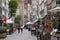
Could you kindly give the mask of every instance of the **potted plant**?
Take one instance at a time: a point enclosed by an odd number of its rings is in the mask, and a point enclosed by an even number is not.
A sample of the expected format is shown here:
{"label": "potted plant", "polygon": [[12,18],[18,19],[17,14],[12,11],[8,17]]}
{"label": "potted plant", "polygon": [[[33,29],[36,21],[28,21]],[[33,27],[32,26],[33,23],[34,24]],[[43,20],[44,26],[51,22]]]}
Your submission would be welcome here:
{"label": "potted plant", "polygon": [[6,27],[2,26],[4,27],[0,27],[0,38],[6,38],[7,34],[7,30]]}

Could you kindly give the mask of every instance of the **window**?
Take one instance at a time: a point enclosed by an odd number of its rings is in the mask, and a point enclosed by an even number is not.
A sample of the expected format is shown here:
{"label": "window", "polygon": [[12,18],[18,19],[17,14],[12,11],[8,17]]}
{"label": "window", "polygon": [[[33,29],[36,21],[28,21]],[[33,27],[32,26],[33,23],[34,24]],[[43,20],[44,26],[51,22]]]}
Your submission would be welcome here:
{"label": "window", "polygon": [[1,18],[0,20],[0,25],[1,27],[3,22]]}
{"label": "window", "polygon": [[44,16],[44,9],[40,12],[41,16]]}
{"label": "window", "polygon": [[0,13],[2,13],[2,8],[0,6]]}
{"label": "window", "polygon": [[60,0],[56,0],[56,3],[59,4],[60,4]]}
{"label": "window", "polygon": [[54,0],[52,2],[52,8],[56,7],[56,1]]}
{"label": "window", "polygon": [[42,7],[42,11],[44,8],[44,3],[42,3],[42,6],[41,4]]}
{"label": "window", "polygon": [[28,0],[28,3],[31,4],[32,3],[31,0]]}

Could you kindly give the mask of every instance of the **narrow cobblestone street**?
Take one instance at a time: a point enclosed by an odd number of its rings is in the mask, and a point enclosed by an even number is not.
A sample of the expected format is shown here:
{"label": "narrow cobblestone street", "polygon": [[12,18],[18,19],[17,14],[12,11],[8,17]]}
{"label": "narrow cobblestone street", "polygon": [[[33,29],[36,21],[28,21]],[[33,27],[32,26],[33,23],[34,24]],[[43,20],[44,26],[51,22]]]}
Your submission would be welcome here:
{"label": "narrow cobblestone street", "polygon": [[35,36],[31,36],[30,32],[28,30],[24,29],[23,32],[24,33],[19,33],[19,35],[17,31],[11,35],[8,35],[6,39],[0,39],[1,40],[37,40]]}

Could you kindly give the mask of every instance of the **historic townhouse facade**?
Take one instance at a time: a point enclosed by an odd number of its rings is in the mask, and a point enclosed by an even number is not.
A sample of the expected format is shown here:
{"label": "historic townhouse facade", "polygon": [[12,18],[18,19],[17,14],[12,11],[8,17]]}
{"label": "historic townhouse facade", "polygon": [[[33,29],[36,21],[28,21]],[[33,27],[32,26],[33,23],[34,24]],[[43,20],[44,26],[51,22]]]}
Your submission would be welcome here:
{"label": "historic townhouse facade", "polygon": [[2,0],[2,15],[6,16],[6,18],[10,17],[8,15],[9,11],[8,6],[8,1],[10,0]]}

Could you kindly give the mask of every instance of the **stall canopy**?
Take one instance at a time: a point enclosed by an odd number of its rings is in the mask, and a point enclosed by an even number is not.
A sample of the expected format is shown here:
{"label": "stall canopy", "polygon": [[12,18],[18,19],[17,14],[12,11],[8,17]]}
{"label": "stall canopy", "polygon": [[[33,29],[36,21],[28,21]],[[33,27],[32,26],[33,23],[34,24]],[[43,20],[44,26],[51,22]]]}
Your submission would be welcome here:
{"label": "stall canopy", "polygon": [[15,22],[10,19],[9,19],[5,22],[8,23],[13,23]]}

